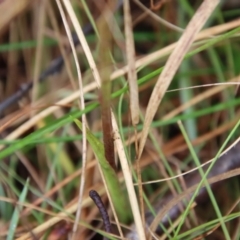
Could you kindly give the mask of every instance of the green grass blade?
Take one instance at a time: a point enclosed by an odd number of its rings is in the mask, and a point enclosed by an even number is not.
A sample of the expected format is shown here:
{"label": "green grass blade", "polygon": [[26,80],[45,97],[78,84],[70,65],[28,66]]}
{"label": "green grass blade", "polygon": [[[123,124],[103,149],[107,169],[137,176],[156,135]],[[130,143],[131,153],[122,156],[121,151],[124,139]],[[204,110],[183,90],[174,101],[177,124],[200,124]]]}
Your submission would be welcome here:
{"label": "green grass blade", "polygon": [[[15,230],[17,226],[19,220],[20,212],[22,208],[22,206],[20,205],[16,205],[15,209],[12,216],[10,224],[8,233],[7,240],[11,240],[15,238],[14,237]],[[19,203],[23,203],[24,202],[28,191],[29,183],[29,179],[27,179],[27,180],[24,187],[22,192],[19,198]]]}
{"label": "green grass blade", "polygon": [[[115,172],[108,162],[105,157],[103,144],[87,129],[87,139],[91,146],[93,151],[95,154],[98,160],[104,176],[113,204],[118,216],[120,221],[125,222],[130,218],[129,213],[132,211],[127,211],[127,208],[126,208],[128,201],[124,194],[123,194],[119,183],[117,174]],[[82,124],[79,120],[75,119],[73,119],[76,124],[79,128],[81,131],[82,129]]]}
{"label": "green grass blade", "polygon": [[[183,135],[188,146],[194,161],[197,167],[199,167],[199,172],[202,178],[201,183],[205,183],[204,184],[208,193],[213,206],[217,215],[226,239],[230,240],[230,237],[226,226],[224,220],[223,222],[223,217],[215,198],[211,188],[206,178],[208,176],[204,172],[200,166],[201,166],[201,164],[196,154],[189,138],[188,137],[186,132],[181,122],[180,121],[179,126],[181,131]],[[180,224],[178,226],[175,237],[178,235],[181,225],[182,222],[187,213],[187,210],[184,214],[184,217],[180,220],[182,220]],[[189,202],[188,208],[190,209],[191,204]],[[190,200],[192,201],[195,199],[193,198]]]}

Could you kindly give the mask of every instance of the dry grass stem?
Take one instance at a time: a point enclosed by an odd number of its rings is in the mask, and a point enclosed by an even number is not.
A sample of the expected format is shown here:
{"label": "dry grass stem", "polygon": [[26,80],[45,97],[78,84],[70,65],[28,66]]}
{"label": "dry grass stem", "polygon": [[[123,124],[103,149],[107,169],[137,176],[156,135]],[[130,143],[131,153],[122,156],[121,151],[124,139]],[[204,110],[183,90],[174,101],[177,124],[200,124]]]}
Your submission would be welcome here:
{"label": "dry grass stem", "polygon": [[117,147],[117,150],[120,161],[123,174],[128,193],[128,196],[133,214],[134,220],[134,222],[136,226],[136,230],[138,234],[138,236],[140,240],[144,240],[145,238],[144,228],[143,224],[141,220],[141,216],[136,195],[134,188],[132,177],[132,173],[131,173],[127,159],[124,150],[124,148],[118,128],[117,123],[115,119],[113,112],[112,114],[113,126],[115,143]]}
{"label": "dry grass stem", "polygon": [[198,33],[201,29],[214,10],[218,4],[220,0],[205,0],[199,8],[191,20],[187,27],[185,31],[177,43],[175,48],[167,61],[165,66],[155,86],[149,101],[144,122],[139,148],[139,153],[138,157],[140,160],[149,131],[150,126],[154,116],[165,93],[185,55],[191,46],[195,39]]}
{"label": "dry grass stem", "polygon": [[[87,125],[85,113],[82,116],[82,127],[83,125],[82,132],[83,139],[82,142],[82,171],[80,184],[79,191],[79,195],[78,206],[76,214],[76,216],[72,231],[73,233],[72,239],[75,239],[75,235],[78,227],[79,221],[81,217],[82,205],[84,190],[85,186],[86,170],[86,161],[87,161],[86,157],[87,149],[86,128]],[[62,8],[60,1],[56,0],[66,31],[69,39],[77,71],[79,85],[81,109],[84,110],[85,108],[84,97],[82,79],[80,68],[80,66],[75,48],[72,37],[70,29],[67,22],[66,17]],[[69,9],[70,2],[66,1],[64,1],[64,2],[66,9]],[[70,20],[74,18],[74,16],[70,15],[73,12],[68,12],[70,16]]]}
{"label": "dry grass stem", "polygon": [[[41,64],[43,56],[43,41],[44,25],[46,17],[46,5],[47,1],[45,0],[44,0],[40,2],[39,6],[37,6],[39,11],[39,20],[37,23],[37,29],[38,27],[37,36],[37,42],[36,55],[36,59],[34,69],[33,77],[33,81],[32,98],[31,97],[32,103],[31,101],[32,108],[35,104],[35,102],[38,96],[38,89],[39,85],[38,82],[39,76],[41,72]],[[33,115],[34,113],[32,112],[31,114]]]}
{"label": "dry grass stem", "polygon": [[232,84],[235,85],[239,84],[240,80],[240,75],[232,79],[230,79],[227,83],[219,84],[215,84],[218,85],[214,87],[209,89],[202,93],[194,97],[189,101],[176,108],[162,118],[164,120],[170,119],[192,106],[193,106],[202,101],[220,92],[229,87],[231,87]]}
{"label": "dry grass stem", "polygon": [[91,69],[93,73],[94,78],[98,86],[99,88],[101,84],[101,81],[100,76],[95,63],[94,59],[93,59],[91,51],[87,42],[84,34],[81,27],[79,22],[74,11],[70,2],[66,0],[63,0],[64,3],[67,11],[70,16],[71,16],[71,20],[80,42],[86,56],[89,63]]}
{"label": "dry grass stem", "polygon": [[130,109],[132,121],[132,123],[134,126],[138,124],[139,120],[139,99],[138,94],[137,75],[135,65],[135,50],[133,34],[132,27],[132,22],[130,10],[130,5],[129,0],[125,0],[127,1],[124,1],[124,22],[125,30],[126,46],[126,50],[127,62],[128,70],[127,75],[128,73],[128,79],[130,94]]}

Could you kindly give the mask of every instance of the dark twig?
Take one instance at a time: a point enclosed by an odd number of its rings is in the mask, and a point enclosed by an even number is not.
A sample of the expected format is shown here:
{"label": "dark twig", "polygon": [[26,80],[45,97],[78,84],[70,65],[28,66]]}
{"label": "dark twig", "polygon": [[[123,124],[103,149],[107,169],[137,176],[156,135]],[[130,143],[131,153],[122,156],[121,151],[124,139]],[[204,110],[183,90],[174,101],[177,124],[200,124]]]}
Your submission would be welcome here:
{"label": "dark twig", "polygon": [[100,213],[103,220],[104,227],[106,232],[111,233],[111,225],[108,213],[102,201],[100,196],[99,195],[95,190],[91,190],[89,193],[89,195],[94,202],[98,208]]}

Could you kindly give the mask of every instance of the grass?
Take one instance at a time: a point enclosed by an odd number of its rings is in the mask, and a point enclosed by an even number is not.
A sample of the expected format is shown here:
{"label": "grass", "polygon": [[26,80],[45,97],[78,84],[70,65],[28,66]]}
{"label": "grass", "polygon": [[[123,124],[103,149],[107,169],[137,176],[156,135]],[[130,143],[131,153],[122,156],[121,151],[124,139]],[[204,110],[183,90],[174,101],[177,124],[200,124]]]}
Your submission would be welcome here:
{"label": "grass", "polygon": [[[49,77],[43,83],[35,82],[33,94],[27,95],[12,107],[7,109],[0,121],[1,136],[0,143],[0,169],[1,173],[0,192],[1,239],[68,239],[92,239],[106,234],[103,229],[100,214],[88,195],[89,190],[93,189],[98,192],[107,208],[112,224],[112,235],[107,234],[109,239],[124,239],[131,223],[135,223],[139,239],[149,239],[149,232],[144,232],[144,222],[148,221],[141,213],[149,210],[154,215],[153,222],[148,222],[149,227],[154,233],[164,215],[171,207],[171,201],[161,212],[157,211],[157,204],[171,192],[177,200],[188,191],[184,187],[183,178],[177,177],[198,166],[202,181],[194,188],[193,197],[177,222],[172,221],[173,229],[166,229],[157,239],[216,239],[239,239],[239,192],[226,182],[221,183],[220,188],[213,191],[206,180],[206,175],[201,168],[201,164],[214,157],[213,164],[224,149],[232,143],[238,140],[239,132],[239,58],[237,54],[239,47],[238,41],[240,29],[238,17],[239,9],[226,7],[222,4],[209,12],[209,20],[203,20],[204,29],[198,34],[197,29],[189,29],[190,36],[195,31],[195,38],[188,42],[189,36],[183,41],[184,47],[179,47],[182,34],[146,15],[142,20],[138,20],[143,11],[131,2],[130,16],[126,7],[123,13],[119,10],[113,15],[103,7],[87,1],[52,1],[42,1],[37,4],[31,3],[31,7],[20,12],[16,11],[17,16],[11,17],[5,31],[1,31],[2,39],[0,43],[2,77],[0,81],[1,101],[15,92],[21,84],[28,81],[50,64],[53,59],[64,52],[65,67],[58,73]],[[190,1],[184,0],[181,6],[171,1],[165,3],[155,11],[157,15],[179,27],[186,29],[202,1],[197,1],[195,5],[191,5]],[[105,142],[103,137],[107,130],[102,126],[101,119],[106,114],[102,111],[108,100],[112,111],[113,131],[108,133],[114,138],[117,167],[116,171],[111,168],[104,155]],[[70,45],[65,29],[77,32],[82,47],[72,47],[72,51],[76,51],[75,58],[69,53]],[[207,188],[206,203],[198,205],[192,210],[192,204],[202,184]],[[111,84],[110,95],[106,94],[103,102],[100,96],[106,89],[100,87],[103,77],[106,84]],[[80,27],[92,22],[94,30],[86,36],[82,35]],[[137,76],[137,82],[129,88],[127,83],[129,76]],[[131,36],[131,24],[125,32],[123,24],[128,24],[131,15],[134,28]],[[168,86],[157,91],[156,87],[167,82]],[[234,187],[238,188],[238,177],[232,179]],[[60,5],[64,9],[61,16],[59,12]],[[66,19],[65,26],[62,19],[65,13]],[[41,6],[41,16],[36,15]],[[176,63],[172,64],[176,59],[181,59]],[[150,180],[156,183],[147,184]],[[171,60],[172,53],[176,56]],[[75,13],[78,19],[74,21]]]}

